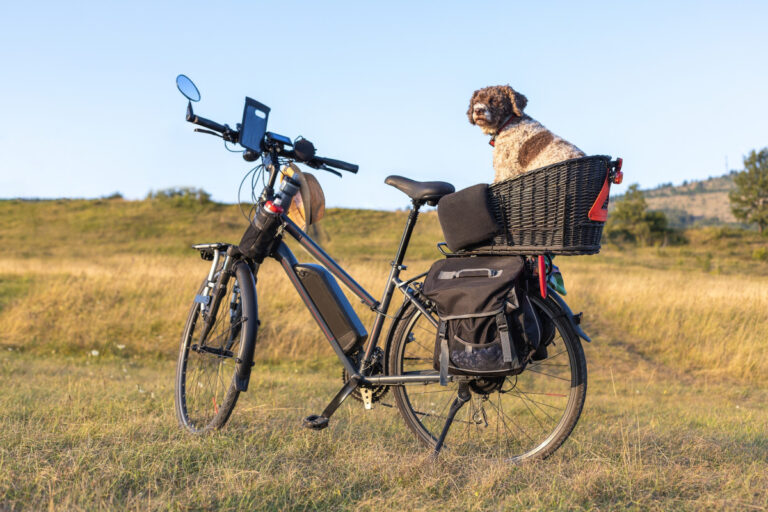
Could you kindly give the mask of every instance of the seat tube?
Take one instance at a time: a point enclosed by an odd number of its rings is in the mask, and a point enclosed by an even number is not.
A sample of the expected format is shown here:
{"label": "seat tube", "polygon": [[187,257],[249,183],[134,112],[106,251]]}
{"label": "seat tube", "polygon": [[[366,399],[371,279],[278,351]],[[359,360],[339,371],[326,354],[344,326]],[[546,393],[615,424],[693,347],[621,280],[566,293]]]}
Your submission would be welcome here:
{"label": "seat tube", "polygon": [[408,217],[394,261],[391,264],[392,267],[386,283],[385,288],[372,329],[370,340],[366,349],[360,365],[359,371],[362,373],[372,353],[375,348],[382,329],[395,287],[395,279],[399,278],[400,271],[403,269],[402,264],[419,214],[419,210],[422,203],[414,200],[413,205]]}

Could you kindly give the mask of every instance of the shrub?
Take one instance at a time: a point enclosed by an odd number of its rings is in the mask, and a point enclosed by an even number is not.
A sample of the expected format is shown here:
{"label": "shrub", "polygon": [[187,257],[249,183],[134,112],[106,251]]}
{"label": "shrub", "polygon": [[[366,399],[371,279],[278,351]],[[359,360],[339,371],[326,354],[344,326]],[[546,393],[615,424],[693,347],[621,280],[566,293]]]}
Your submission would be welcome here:
{"label": "shrub", "polygon": [[768,247],[759,247],[754,250],[752,254],[752,258],[755,260],[760,261],[768,261]]}
{"label": "shrub", "polygon": [[617,243],[627,242],[645,245],[659,244],[666,245],[673,243],[685,243],[679,232],[669,227],[668,219],[664,212],[658,211],[648,211],[644,195],[637,184],[632,184],[621,199],[617,201],[614,209],[609,216],[603,236],[609,241]]}
{"label": "shrub", "polygon": [[147,197],[149,201],[159,201],[171,203],[174,206],[179,206],[204,205],[212,203],[211,196],[209,193],[202,189],[191,187],[175,187],[154,191],[150,191]]}

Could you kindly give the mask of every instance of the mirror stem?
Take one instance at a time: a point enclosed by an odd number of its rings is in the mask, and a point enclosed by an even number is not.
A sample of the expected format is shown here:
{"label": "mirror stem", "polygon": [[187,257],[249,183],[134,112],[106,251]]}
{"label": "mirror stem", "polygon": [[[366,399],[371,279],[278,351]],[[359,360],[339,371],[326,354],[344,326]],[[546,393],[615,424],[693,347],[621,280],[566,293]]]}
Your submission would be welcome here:
{"label": "mirror stem", "polygon": [[186,118],[187,121],[191,122],[194,116],[193,110],[191,102],[192,101],[188,101],[188,105],[187,109]]}

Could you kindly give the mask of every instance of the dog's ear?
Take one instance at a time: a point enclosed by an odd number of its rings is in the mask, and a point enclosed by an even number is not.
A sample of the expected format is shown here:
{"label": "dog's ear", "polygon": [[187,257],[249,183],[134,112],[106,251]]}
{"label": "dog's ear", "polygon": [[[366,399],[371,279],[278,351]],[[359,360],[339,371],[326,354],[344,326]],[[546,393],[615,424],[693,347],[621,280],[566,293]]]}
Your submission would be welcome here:
{"label": "dog's ear", "polygon": [[476,100],[476,99],[481,91],[482,90],[475,90],[471,98],[469,103],[469,107],[467,111],[467,116],[469,120],[470,124],[474,125],[476,124],[473,118],[473,107]]}
{"label": "dog's ear", "polygon": [[509,98],[511,103],[514,114],[519,117],[523,117],[523,111],[527,104],[527,98],[522,94],[515,91],[511,86],[508,85],[504,87],[505,92]]}

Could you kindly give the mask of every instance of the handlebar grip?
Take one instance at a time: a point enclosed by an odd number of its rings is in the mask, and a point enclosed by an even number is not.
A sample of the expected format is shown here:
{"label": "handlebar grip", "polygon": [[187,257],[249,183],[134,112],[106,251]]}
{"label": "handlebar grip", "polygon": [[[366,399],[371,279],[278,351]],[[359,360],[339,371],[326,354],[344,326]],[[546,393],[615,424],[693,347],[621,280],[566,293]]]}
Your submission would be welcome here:
{"label": "handlebar grip", "polygon": [[188,113],[187,117],[187,121],[204,127],[213,130],[217,131],[223,134],[229,131],[226,127],[208,119],[198,116],[194,114],[190,115]]}
{"label": "handlebar grip", "polygon": [[345,162],[339,160],[322,157],[315,157],[315,161],[316,160],[326,165],[351,172],[353,173],[357,173],[359,169],[358,165]]}

